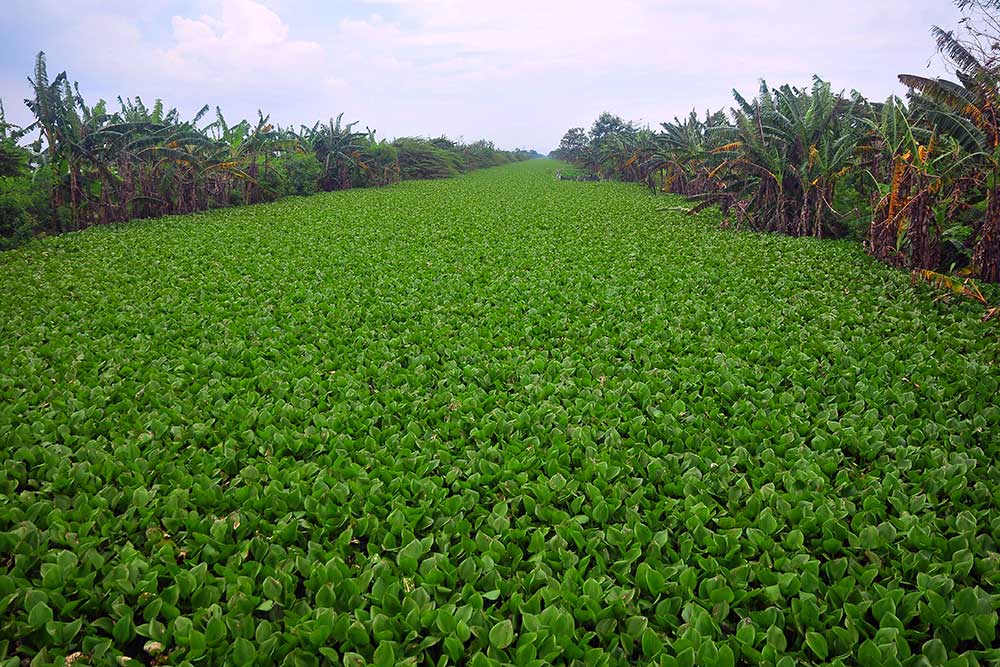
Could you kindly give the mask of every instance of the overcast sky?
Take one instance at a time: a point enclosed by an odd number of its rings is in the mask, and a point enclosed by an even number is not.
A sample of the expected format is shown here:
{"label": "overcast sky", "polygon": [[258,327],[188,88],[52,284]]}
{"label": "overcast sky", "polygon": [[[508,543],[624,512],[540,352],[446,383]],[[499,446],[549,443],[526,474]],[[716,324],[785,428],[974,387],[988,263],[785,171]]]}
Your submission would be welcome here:
{"label": "overcast sky", "polygon": [[0,94],[11,120],[26,122],[27,77],[38,50],[48,53],[50,75],[66,69],[89,102],[139,94],[148,104],[159,97],[189,116],[203,104],[220,105],[229,120],[252,116],[260,107],[280,124],[309,124],[340,112],[386,136],[447,134],[470,141],[486,136],[505,148],[522,147],[548,152],[570,126],[588,126],[603,109],[652,125],[691,111],[729,107],[733,87],[751,97],[763,76],[772,86],[785,82],[806,86],[815,72],[838,88],[856,89],[873,99],[904,91],[895,78],[898,73],[942,74],[929,30],[932,24],[953,28],[959,15],[949,0],[733,0],[709,3],[698,0],[116,0],[5,0],[0,22]]}

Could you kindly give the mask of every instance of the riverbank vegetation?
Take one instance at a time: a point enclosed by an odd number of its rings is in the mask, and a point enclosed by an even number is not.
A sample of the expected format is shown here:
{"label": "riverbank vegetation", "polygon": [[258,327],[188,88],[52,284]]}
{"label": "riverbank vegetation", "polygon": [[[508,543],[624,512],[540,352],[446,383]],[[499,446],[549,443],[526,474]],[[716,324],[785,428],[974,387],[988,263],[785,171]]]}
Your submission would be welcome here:
{"label": "riverbank vegetation", "polygon": [[288,195],[309,195],[321,191],[390,185],[405,179],[440,178],[538,156],[530,151],[505,151],[485,139],[467,144],[444,137],[433,138],[409,137],[389,141],[355,122],[344,122],[342,115],[308,126],[280,127],[261,111],[254,120],[230,121],[219,108],[204,107],[188,119],[159,100],[148,106],[139,98],[119,98],[114,106],[102,100],[91,106],[65,72],[50,78],[44,53],[38,54],[31,78],[32,97],[25,101],[36,121],[24,129],[5,122],[0,112],[0,249],[13,246],[38,233],[60,233],[113,222],[272,201]]}
{"label": "riverbank vegetation", "polygon": [[876,103],[855,92],[838,92],[817,76],[809,88],[784,85],[773,87],[764,82],[752,99],[734,91],[735,105],[731,109],[662,123],[658,130],[639,127],[606,112],[588,130],[573,128],[566,133],[555,156],[581,166],[602,177],[647,184],[652,189],[691,197],[694,212],[706,206],[719,206],[728,226],[799,236],[856,238],[877,258],[897,267],[970,276],[989,282],[1000,282],[1000,61],[1000,36],[994,3],[959,2],[967,17],[965,34],[933,28],[939,51],[953,65],[954,81],[901,73],[899,80],[910,88],[906,100],[895,97]]}

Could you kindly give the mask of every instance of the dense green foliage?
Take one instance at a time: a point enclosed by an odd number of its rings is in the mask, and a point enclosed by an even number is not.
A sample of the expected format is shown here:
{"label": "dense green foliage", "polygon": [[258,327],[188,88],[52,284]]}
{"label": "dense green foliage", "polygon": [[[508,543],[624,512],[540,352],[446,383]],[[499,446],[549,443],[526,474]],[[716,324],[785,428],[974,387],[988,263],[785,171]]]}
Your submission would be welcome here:
{"label": "dense green foliage", "polygon": [[39,240],[0,258],[0,663],[51,663],[108,664],[123,654],[145,663],[222,665],[634,665],[996,665],[1000,569],[1000,415],[996,341],[971,304],[941,305],[850,243],[723,231],[710,211],[695,218],[659,212],[664,201],[633,185],[556,182],[556,163],[535,161],[453,179],[336,193],[90,230]]}
{"label": "dense green foliage", "polygon": [[[934,27],[938,48],[954,63],[957,82],[902,74],[899,79],[911,88],[908,104],[894,96],[883,103],[872,103],[857,93],[836,93],[818,77],[808,89],[785,85],[773,89],[762,81],[758,95],[749,101],[734,90],[736,105],[727,115],[721,112],[663,123],[659,132],[639,128],[605,112],[589,130],[574,128],[568,130],[554,155],[587,168],[606,178],[645,183],[651,188],[693,197],[703,205],[719,205],[728,225],[797,236],[823,237],[853,235],[863,238],[870,253],[889,264],[912,269],[958,271],[991,282],[1000,282],[1000,119],[996,107],[1000,94],[1000,21],[985,22],[992,39],[973,28],[971,40]],[[967,11],[985,4],[971,0],[957,3]],[[977,44],[998,44],[980,54]]]}
{"label": "dense green foliage", "polygon": [[[342,123],[342,115],[298,130],[276,126],[260,111],[255,122],[229,123],[217,107],[212,123],[202,122],[209,109],[205,106],[190,120],[183,120],[176,109],[167,109],[159,99],[149,108],[139,99],[119,99],[119,111],[111,111],[103,100],[90,107],[65,72],[49,78],[44,53],[39,53],[31,83],[34,97],[25,101],[37,120],[30,128],[15,128],[4,122],[0,106],[0,250],[18,244],[35,232],[60,232],[81,229],[90,225],[274,200],[287,195],[303,195],[346,188],[389,185],[405,178],[433,178],[534,157],[527,151],[502,151],[486,140],[465,145],[442,138],[406,140],[405,147],[448,145],[439,152],[447,158],[449,169],[430,169],[406,161],[408,155],[398,156],[398,146],[376,138],[374,131],[355,132],[356,123]],[[16,141],[32,131],[39,133],[30,153]]]}
{"label": "dense green foliage", "polygon": [[451,150],[449,146],[450,142],[439,141],[435,142],[417,138],[400,138],[393,143],[398,152],[401,174],[406,178],[444,178],[459,175],[461,168],[460,156],[457,151]]}
{"label": "dense green foliage", "polygon": [[481,140],[465,146],[446,137],[429,139],[406,137],[395,140],[392,145],[398,151],[398,161],[400,173],[404,179],[446,178],[468,171],[476,169],[503,165],[511,162],[541,156],[536,153],[520,151],[512,153],[498,150],[491,142]]}
{"label": "dense green foliage", "polygon": [[34,224],[30,211],[34,208],[45,209],[46,203],[42,202],[40,207],[36,196],[37,189],[33,188],[28,172],[30,152],[18,144],[25,134],[22,130],[6,122],[3,106],[0,102],[0,251],[19,245],[32,236]]}

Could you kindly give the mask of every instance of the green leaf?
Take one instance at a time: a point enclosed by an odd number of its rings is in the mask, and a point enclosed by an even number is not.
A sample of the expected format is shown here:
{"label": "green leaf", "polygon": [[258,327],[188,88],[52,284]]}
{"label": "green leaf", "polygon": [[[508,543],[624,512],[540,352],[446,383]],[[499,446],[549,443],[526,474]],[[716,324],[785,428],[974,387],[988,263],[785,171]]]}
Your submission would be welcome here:
{"label": "green leaf", "polygon": [[729,645],[724,645],[719,648],[716,666],[719,667],[735,667],[736,661],[734,652]]}
{"label": "green leaf", "polygon": [[514,636],[514,632],[512,622],[508,619],[495,624],[491,629],[489,633],[490,644],[495,648],[501,650],[506,648],[513,642]]}
{"label": "green leaf", "polygon": [[191,657],[195,657],[203,655],[208,647],[204,633],[193,629],[189,638],[189,648],[188,655]]}
{"label": "green leaf", "polygon": [[442,635],[447,636],[454,632],[457,624],[456,619],[453,612],[444,608],[440,608],[436,613],[435,618],[435,622],[438,629]]}
{"label": "green leaf", "polygon": [[190,638],[193,627],[192,621],[186,617],[180,616],[175,619],[172,623],[172,629],[175,640],[182,646],[187,646],[190,642]]}
{"label": "green leaf", "polygon": [[395,663],[395,654],[391,643],[387,642],[381,642],[374,652],[374,663],[375,667],[394,667]]}
{"label": "green leaf", "polygon": [[769,508],[765,508],[757,519],[757,525],[766,535],[772,535],[776,533],[779,527],[779,525],[773,514]]}
{"label": "green leaf", "polygon": [[974,589],[970,588],[963,588],[958,591],[955,597],[955,609],[961,613],[974,614],[978,612],[978,597]]}
{"label": "green leaf", "polygon": [[927,641],[923,644],[922,651],[923,655],[929,660],[932,665],[944,665],[948,659],[948,652],[941,640],[936,638]]}
{"label": "green leaf", "polygon": [[784,542],[785,546],[790,549],[795,550],[801,549],[804,544],[804,536],[801,530],[796,529],[789,532],[786,536]]}
{"label": "green leaf", "polygon": [[347,652],[343,654],[343,663],[344,667],[365,667],[367,663],[363,656],[354,652]]}
{"label": "green leaf", "polygon": [[253,664],[255,657],[255,650],[253,644],[244,638],[240,637],[234,642],[232,652],[232,659],[235,665],[243,666]]}
{"label": "green leaf", "polygon": [[756,635],[756,631],[752,623],[741,623],[737,630],[736,636],[738,641],[745,646],[753,646]]}
{"label": "green leaf", "polygon": [[449,636],[444,639],[443,644],[444,651],[453,661],[458,662],[464,654],[464,645],[456,636]]}
{"label": "green leaf", "polygon": [[404,573],[412,574],[416,571],[420,557],[424,554],[424,550],[420,540],[414,539],[404,546],[397,555],[397,563]]}
{"label": "green leaf", "polygon": [[28,623],[31,628],[39,628],[43,626],[47,623],[53,620],[53,613],[50,607],[45,602],[39,602],[30,609],[28,619]]}
{"label": "green leaf", "polygon": [[636,576],[636,581],[641,587],[652,595],[657,596],[665,590],[665,577],[659,572],[644,562],[638,566]]}
{"label": "green leaf", "polygon": [[648,628],[642,632],[641,644],[643,655],[648,658],[655,658],[661,653],[663,646],[663,642],[656,632]]}
{"label": "green leaf", "polygon": [[956,552],[953,556],[952,560],[954,573],[959,576],[968,576],[974,565],[974,558],[971,552],[967,549],[963,549]]}
{"label": "green leaf", "polygon": [[216,646],[220,644],[225,640],[227,633],[225,624],[221,618],[217,617],[213,617],[208,620],[205,631],[206,641],[210,646]]}
{"label": "green leaf", "polygon": [[117,644],[123,645],[132,640],[135,636],[135,629],[133,620],[130,610],[127,615],[124,615],[115,622],[112,632],[112,636]]}
{"label": "green leaf", "polygon": [[881,546],[882,538],[875,526],[866,526],[859,535],[859,542],[862,548],[870,550],[876,549]]}
{"label": "green leaf", "polygon": [[805,639],[805,642],[816,656],[823,660],[827,659],[828,653],[828,645],[824,636],[818,633],[811,631],[807,631]]}
{"label": "green leaf", "polygon": [[266,577],[262,586],[264,594],[271,600],[276,601],[280,600],[282,593],[282,588],[280,582],[273,577]]}
{"label": "green leaf", "polygon": [[779,627],[771,625],[766,632],[767,641],[768,645],[773,646],[779,652],[784,652],[787,647],[787,639],[782,629]]}
{"label": "green leaf", "polygon": [[876,644],[872,640],[868,639],[862,643],[858,650],[858,662],[861,667],[877,667],[883,664],[882,655]]}
{"label": "green leaf", "polygon": [[970,640],[976,636],[976,626],[972,616],[966,613],[961,613],[954,617],[951,626],[951,630],[958,639],[963,640]]}

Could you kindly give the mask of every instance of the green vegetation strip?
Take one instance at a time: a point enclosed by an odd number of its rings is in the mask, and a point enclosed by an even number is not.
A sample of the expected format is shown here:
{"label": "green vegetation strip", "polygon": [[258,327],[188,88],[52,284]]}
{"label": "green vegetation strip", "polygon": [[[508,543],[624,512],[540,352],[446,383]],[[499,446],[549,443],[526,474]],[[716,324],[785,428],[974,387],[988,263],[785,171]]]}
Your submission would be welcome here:
{"label": "green vegetation strip", "polygon": [[123,654],[143,663],[264,665],[635,664],[730,667],[737,664],[996,665],[1000,573],[1000,417],[996,333],[969,304],[941,305],[851,244],[719,230],[712,215],[667,214],[639,185],[555,181],[556,162],[536,161],[440,181],[288,199],[273,204],[107,227],[40,241],[0,256],[0,654],[4,665],[55,663],[78,651],[75,664],[107,664]]}

